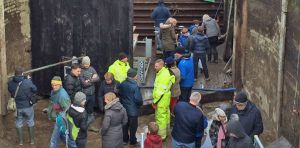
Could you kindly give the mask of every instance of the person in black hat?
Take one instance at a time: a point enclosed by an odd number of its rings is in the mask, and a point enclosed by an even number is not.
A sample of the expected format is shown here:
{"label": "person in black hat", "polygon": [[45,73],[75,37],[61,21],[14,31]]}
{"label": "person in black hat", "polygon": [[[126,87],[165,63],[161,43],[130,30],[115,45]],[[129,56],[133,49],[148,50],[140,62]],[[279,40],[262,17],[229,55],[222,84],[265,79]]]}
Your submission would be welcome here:
{"label": "person in black hat", "polygon": [[253,104],[249,99],[248,101],[247,94],[244,92],[240,92],[236,94],[234,101],[234,106],[231,111],[231,114],[237,114],[239,119],[239,120],[248,136],[252,138],[253,140],[254,135],[260,135],[263,131],[263,124],[261,114],[255,104]]}
{"label": "person in black hat", "polygon": [[181,94],[179,98],[179,101],[183,101],[188,102],[190,97],[192,88],[194,84],[194,71],[193,60],[192,60],[190,52],[181,48],[178,48],[176,51],[175,56],[178,60],[178,67],[180,71],[180,78],[181,76],[180,85]]}
{"label": "person in black hat", "polygon": [[174,58],[173,57],[169,57],[165,60],[166,66],[174,75],[175,77],[175,82],[172,86],[171,91],[171,96],[170,109],[172,114],[174,109],[174,108],[178,100],[181,93],[180,89],[180,85],[179,85],[181,77],[180,76],[180,71],[176,65],[176,62]]}
{"label": "person in black hat", "polygon": [[[124,126],[123,127],[123,141],[126,145],[129,141],[131,146],[137,144],[136,131],[137,131],[138,123],[138,118],[140,110],[140,106],[141,107],[143,103],[143,99],[140,90],[136,81],[137,79],[137,71],[131,68],[130,68],[127,73],[127,77],[125,81],[124,81],[120,84],[119,89],[120,101],[126,110],[128,118],[128,123]],[[129,135],[128,133],[129,130]]]}

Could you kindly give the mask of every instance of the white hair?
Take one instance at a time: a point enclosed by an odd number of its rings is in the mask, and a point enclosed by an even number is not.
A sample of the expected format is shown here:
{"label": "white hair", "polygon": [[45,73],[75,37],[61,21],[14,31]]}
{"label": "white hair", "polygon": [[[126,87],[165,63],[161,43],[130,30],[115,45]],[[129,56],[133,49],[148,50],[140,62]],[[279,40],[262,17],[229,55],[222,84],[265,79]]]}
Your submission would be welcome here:
{"label": "white hair", "polygon": [[238,114],[233,114],[230,116],[230,120],[234,120],[239,121],[239,117]]}
{"label": "white hair", "polygon": [[208,14],[204,14],[202,19],[204,20],[202,21],[205,21],[211,18]]}
{"label": "white hair", "polygon": [[190,101],[196,102],[200,102],[201,98],[201,94],[198,92],[193,92],[190,97]]}
{"label": "white hair", "polygon": [[219,116],[224,116],[226,119],[225,120],[225,124],[227,121],[227,117],[225,112],[221,109],[220,108],[216,108],[214,112],[213,119],[214,120],[220,121]]}

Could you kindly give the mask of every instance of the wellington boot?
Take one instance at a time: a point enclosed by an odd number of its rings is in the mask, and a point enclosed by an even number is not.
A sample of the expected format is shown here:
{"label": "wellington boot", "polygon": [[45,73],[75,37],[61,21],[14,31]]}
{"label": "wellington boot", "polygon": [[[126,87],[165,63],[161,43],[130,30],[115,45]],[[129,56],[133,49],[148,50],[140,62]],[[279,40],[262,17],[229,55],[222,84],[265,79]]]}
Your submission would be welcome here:
{"label": "wellington boot", "polygon": [[34,127],[28,127],[29,136],[30,140],[30,144],[34,144]]}
{"label": "wellington boot", "polygon": [[19,145],[23,145],[23,133],[22,128],[16,128],[17,132],[18,139]]}

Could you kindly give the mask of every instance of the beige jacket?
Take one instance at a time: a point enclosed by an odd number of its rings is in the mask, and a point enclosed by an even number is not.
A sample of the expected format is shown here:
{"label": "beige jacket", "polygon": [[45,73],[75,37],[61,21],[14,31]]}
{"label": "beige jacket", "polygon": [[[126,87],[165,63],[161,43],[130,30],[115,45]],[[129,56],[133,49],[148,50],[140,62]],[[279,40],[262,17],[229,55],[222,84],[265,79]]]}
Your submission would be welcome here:
{"label": "beige jacket", "polygon": [[175,66],[169,69],[174,73],[175,77],[175,82],[172,86],[171,91],[171,97],[179,97],[181,93],[180,88],[180,87],[179,83],[181,78],[180,75],[180,70]]}

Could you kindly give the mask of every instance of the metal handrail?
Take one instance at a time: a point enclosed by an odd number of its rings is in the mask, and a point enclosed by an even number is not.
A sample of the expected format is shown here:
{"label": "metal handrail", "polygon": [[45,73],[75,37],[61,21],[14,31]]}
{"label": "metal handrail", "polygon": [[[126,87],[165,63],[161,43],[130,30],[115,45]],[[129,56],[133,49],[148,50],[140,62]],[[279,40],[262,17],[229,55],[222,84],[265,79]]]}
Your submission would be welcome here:
{"label": "metal handrail", "polygon": [[254,142],[253,146],[256,148],[264,148],[264,147],[258,136],[259,135],[254,135]]}

